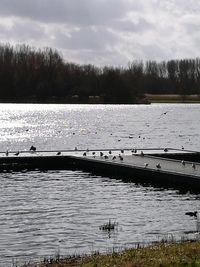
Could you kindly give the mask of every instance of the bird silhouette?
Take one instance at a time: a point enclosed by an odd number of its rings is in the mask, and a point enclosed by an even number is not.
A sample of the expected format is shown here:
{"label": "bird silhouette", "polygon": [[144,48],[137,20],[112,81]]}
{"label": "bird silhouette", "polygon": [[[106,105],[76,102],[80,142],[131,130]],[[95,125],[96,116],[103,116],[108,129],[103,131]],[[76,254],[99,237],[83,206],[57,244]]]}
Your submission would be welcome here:
{"label": "bird silhouette", "polygon": [[192,168],[195,169],[196,167],[196,166],[193,162],[192,164]]}
{"label": "bird silhouette", "polygon": [[119,154],[119,157],[121,161],[123,161],[123,157]]}
{"label": "bird silhouette", "polygon": [[61,155],[61,151],[57,152],[56,156],[57,155]]}
{"label": "bird silhouette", "polygon": [[32,145],[29,150],[35,152],[36,151],[36,147]]}
{"label": "bird silhouette", "polygon": [[163,112],[160,116],[159,119],[164,115],[165,115],[170,111],[165,111],[167,112]]}
{"label": "bird silhouette", "polygon": [[185,161],[183,160],[182,159],[181,163],[184,167],[185,165]]}
{"label": "bird silhouette", "polygon": [[156,165],[157,169],[160,169],[161,167],[160,163],[159,163]]}
{"label": "bird silhouette", "polygon": [[186,215],[197,218],[197,216],[198,212],[196,211],[192,212],[186,212],[185,215]]}

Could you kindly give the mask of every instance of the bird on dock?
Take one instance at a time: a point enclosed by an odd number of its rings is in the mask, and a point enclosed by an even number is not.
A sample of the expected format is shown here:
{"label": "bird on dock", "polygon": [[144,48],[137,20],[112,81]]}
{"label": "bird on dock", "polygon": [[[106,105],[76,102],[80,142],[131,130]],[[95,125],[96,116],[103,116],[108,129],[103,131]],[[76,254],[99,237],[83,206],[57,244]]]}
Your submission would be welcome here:
{"label": "bird on dock", "polygon": [[144,156],[144,154],[142,150],[140,154],[142,155],[140,156]]}
{"label": "bird on dock", "polygon": [[161,167],[160,163],[159,163],[156,165],[157,169],[160,169]]}
{"label": "bird on dock", "polygon": [[116,156],[113,156],[112,160],[115,160],[116,158]]}
{"label": "bird on dock", "polygon": [[83,154],[83,156],[86,156],[87,155],[85,151]]}
{"label": "bird on dock", "polygon": [[61,151],[57,152],[56,156],[57,155],[61,155]]}
{"label": "bird on dock", "polygon": [[193,162],[192,164],[192,168],[195,169],[196,167],[196,166]]}
{"label": "bird on dock", "polygon": [[184,149],[183,145],[181,149],[184,150]]}
{"label": "bird on dock", "polygon": [[29,150],[35,152],[36,151],[36,147],[32,145]]}
{"label": "bird on dock", "polygon": [[100,152],[100,156],[103,157],[103,152]]}
{"label": "bird on dock", "polygon": [[186,215],[197,218],[197,216],[198,212],[196,211],[192,212],[186,212],[185,215]]}
{"label": "bird on dock", "polygon": [[124,153],[124,150],[122,148],[121,153]]}
{"label": "bird on dock", "polygon": [[110,158],[106,155],[103,157],[106,159]]}
{"label": "bird on dock", "polygon": [[8,150],[7,149],[5,153],[7,157],[9,154]]}
{"label": "bird on dock", "polygon": [[95,152],[92,152],[93,157],[95,154]]}
{"label": "bird on dock", "polygon": [[168,149],[166,148],[165,147],[164,152],[168,152]]}
{"label": "bird on dock", "polygon": [[185,161],[183,160],[182,159],[181,163],[184,167],[185,165]]}
{"label": "bird on dock", "polygon": [[144,164],[145,168],[147,168],[149,164],[147,163]]}
{"label": "bird on dock", "polygon": [[137,153],[137,149],[134,149],[130,152],[134,153]]}
{"label": "bird on dock", "polygon": [[19,155],[19,151],[17,151],[14,155],[18,156]]}
{"label": "bird on dock", "polygon": [[108,153],[111,154],[112,154],[112,151],[110,149]]}
{"label": "bird on dock", "polygon": [[123,157],[119,154],[119,157],[121,161],[123,161]]}
{"label": "bird on dock", "polygon": [[78,149],[76,146],[74,150],[77,151]]}

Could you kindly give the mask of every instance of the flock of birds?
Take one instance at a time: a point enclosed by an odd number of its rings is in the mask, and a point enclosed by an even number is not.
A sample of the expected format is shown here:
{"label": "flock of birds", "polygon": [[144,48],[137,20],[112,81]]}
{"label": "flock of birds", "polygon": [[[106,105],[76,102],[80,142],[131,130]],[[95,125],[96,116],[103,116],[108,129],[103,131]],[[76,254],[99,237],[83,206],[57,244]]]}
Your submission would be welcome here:
{"label": "flock of birds", "polygon": [[[123,159],[125,158],[121,155],[124,155],[124,149],[121,149],[120,152],[121,153],[117,155],[113,155],[111,159],[114,161],[115,160],[117,160],[117,158],[121,161],[125,160]],[[112,155],[112,150],[109,150],[108,152],[109,156],[105,154],[101,151],[99,153],[100,158],[105,159],[105,160],[110,158],[108,157]],[[141,151],[139,155],[137,149],[131,149],[132,155],[136,154],[141,156],[142,157],[144,157],[144,153],[145,152]],[[29,150],[31,152],[36,152],[36,147],[32,145]],[[158,163],[156,165],[157,170],[159,170],[161,169],[161,165],[162,164]],[[89,149],[87,149],[83,154],[84,157],[88,155]],[[92,156],[95,158],[97,156],[97,152],[93,151],[92,154]],[[183,159],[181,162],[182,167],[186,165],[186,163]],[[197,164],[193,163],[191,165],[194,170],[196,169],[196,165]],[[144,168],[147,168],[149,165],[149,163],[144,163]],[[16,156],[17,156],[21,153],[18,151],[13,154]],[[61,153],[63,152],[59,151],[55,154],[58,155],[58,156],[63,154]],[[9,152],[7,149],[5,153],[7,157],[8,155],[9,157]],[[165,147],[164,152],[168,152],[168,149],[166,148]],[[78,149],[79,148],[75,147],[74,151],[78,151]]]}
{"label": "flock of birds", "polygon": [[[36,147],[32,145],[29,150],[29,151],[34,152],[36,152]],[[20,153],[20,151],[16,151],[18,152],[14,153],[15,156],[18,156]],[[9,152],[7,149],[5,153],[7,157],[8,155],[9,157]]]}
{"label": "flock of birds", "polygon": [[[116,160],[118,157],[122,162],[124,159],[124,158],[121,154],[124,154],[124,150],[122,149],[120,152],[122,153],[118,155],[119,156],[114,155],[112,158],[112,160]],[[100,151],[99,154],[102,159],[104,158],[105,159],[109,159],[109,157],[108,155],[104,155],[104,153]],[[161,169],[161,165],[162,164],[158,163],[156,165],[157,170]],[[133,149],[131,150],[132,154],[133,155],[137,153],[137,149]],[[181,162],[182,167],[183,166],[187,165],[186,164],[186,163],[183,159]],[[86,149],[88,150],[83,153],[84,158],[86,155],[87,157],[87,153],[89,152],[89,149]],[[194,170],[196,169],[196,165],[197,164],[193,163],[191,165]],[[140,154],[136,154],[141,156],[144,157],[144,152],[142,151],[141,150]],[[149,165],[149,163],[144,163],[144,167],[147,168]],[[95,159],[96,156],[96,152],[93,151],[92,154]],[[108,152],[109,155],[113,154],[112,153],[112,152],[110,149]],[[168,152],[168,149],[166,148],[165,147],[164,152]],[[77,149],[78,148],[74,149],[77,150]]]}

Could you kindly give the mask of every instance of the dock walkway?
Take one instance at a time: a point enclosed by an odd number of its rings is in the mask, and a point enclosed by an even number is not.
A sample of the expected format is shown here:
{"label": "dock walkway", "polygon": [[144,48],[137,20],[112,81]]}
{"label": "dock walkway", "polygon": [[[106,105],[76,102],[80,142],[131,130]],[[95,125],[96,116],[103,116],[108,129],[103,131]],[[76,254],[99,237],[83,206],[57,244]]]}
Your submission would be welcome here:
{"label": "dock walkway", "polygon": [[[143,156],[139,155],[122,155],[123,160],[120,159],[119,156],[116,156],[116,159],[112,160],[113,156],[108,156],[108,159],[98,156],[96,157],[86,156],[86,159],[90,159],[91,160],[105,162],[120,165],[122,166],[142,168],[152,170],[162,171],[169,172],[178,173],[184,175],[195,176],[200,178],[200,164],[187,161],[184,161],[184,165],[181,160],[168,159],[146,155]],[[156,167],[159,163],[160,167],[160,168]]]}
{"label": "dock walkway", "polygon": [[141,150],[134,152],[130,149],[114,149],[110,150],[106,150],[94,150],[90,151],[78,150],[71,150],[55,151],[45,151],[29,152],[31,151],[10,152],[7,154],[4,152],[0,152],[0,171],[5,172],[5,171],[36,170],[46,170],[51,169],[55,170],[64,169],[77,169],[91,172],[95,174],[101,174],[109,176],[122,177],[128,178],[133,181],[137,179],[142,182],[147,181],[166,182],[170,184],[177,184],[200,189],[200,153],[193,151],[182,151],[174,149],[168,149],[166,153],[162,149]]}

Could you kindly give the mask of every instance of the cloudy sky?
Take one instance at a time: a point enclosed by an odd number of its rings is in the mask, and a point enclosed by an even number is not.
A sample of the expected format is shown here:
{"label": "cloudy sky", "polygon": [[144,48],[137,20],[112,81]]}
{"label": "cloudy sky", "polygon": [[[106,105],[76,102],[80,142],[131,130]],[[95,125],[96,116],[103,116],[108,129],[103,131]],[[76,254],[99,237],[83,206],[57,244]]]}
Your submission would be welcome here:
{"label": "cloudy sky", "polygon": [[134,60],[142,60],[153,59],[158,61],[162,60],[182,58],[192,58],[200,56],[200,1],[196,0],[0,0],[0,43],[21,44],[27,44],[33,47],[38,48],[49,47],[57,49],[63,56],[65,60],[85,64],[126,66],[130,62]]}

